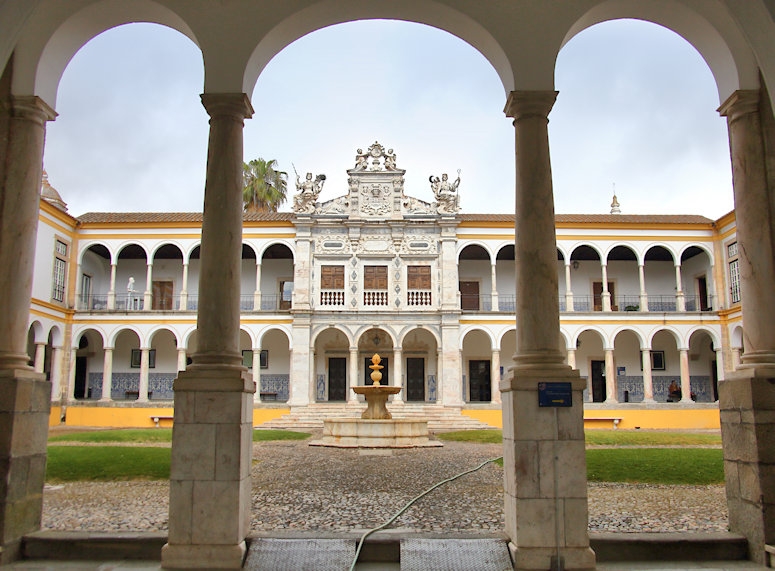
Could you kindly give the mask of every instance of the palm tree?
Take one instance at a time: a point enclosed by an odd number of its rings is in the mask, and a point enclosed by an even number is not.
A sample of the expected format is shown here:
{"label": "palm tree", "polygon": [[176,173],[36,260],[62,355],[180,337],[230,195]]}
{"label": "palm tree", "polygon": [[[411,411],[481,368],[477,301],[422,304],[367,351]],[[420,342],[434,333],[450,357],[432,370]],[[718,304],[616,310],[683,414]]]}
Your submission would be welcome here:
{"label": "palm tree", "polygon": [[273,159],[269,161],[259,158],[243,164],[243,194],[244,208],[246,212],[276,212],[281,204],[286,201],[287,189],[287,173],[277,170],[277,161]]}

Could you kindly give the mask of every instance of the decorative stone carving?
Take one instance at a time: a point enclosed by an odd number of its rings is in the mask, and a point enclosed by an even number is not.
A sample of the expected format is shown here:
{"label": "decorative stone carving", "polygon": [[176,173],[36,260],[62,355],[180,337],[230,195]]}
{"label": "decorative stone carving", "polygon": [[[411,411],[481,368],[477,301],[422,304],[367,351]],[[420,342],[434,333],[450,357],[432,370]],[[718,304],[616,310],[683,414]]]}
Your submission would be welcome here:
{"label": "decorative stone carving", "polygon": [[429,235],[405,235],[402,240],[400,247],[400,253],[403,255],[409,255],[413,254],[420,255],[435,255],[438,251],[438,243],[436,237]]}
{"label": "decorative stone carving", "polygon": [[373,184],[362,186],[360,190],[360,209],[361,213],[372,216],[377,215],[383,215],[387,216],[391,213],[390,192],[390,187],[386,184]]}
{"label": "decorative stone carving", "polygon": [[350,241],[348,235],[323,235],[318,237],[315,242],[315,250],[316,254],[336,254],[349,255],[351,252]]}
{"label": "decorative stone carving", "polygon": [[435,214],[437,210],[434,205],[416,198],[414,197],[404,197],[402,206],[406,214]]}
{"label": "decorative stone carving", "polygon": [[315,203],[321,191],[326,178],[325,174],[318,174],[313,181],[312,173],[308,172],[303,183],[297,173],[296,178],[296,186],[298,193],[294,197],[294,201],[293,208],[294,212],[304,214],[311,214],[315,213]]}
{"label": "decorative stone carving", "polygon": [[359,148],[356,153],[355,165],[352,170],[355,171],[380,171],[384,170],[393,171],[397,170],[396,161],[396,155],[392,149],[388,149],[387,153],[382,145],[376,141],[364,152]]}
{"label": "decorative stone carving", "polygon": [[437,201],[438,214],[456,214],[459,210],[459,197],[457,193],[457,189],[460,183],[460,169],[458,169],[458,176],[454,182],[449,182],[447,173],[442,174],[441,179],[432,175],[428,178],[431,184],[431,188]]}
{"label": "decorative stone carving", "polygon": [[323,203],[314,212],[318,214],[344,214],[348,211],[349,203],[346,196],[341,196]]}

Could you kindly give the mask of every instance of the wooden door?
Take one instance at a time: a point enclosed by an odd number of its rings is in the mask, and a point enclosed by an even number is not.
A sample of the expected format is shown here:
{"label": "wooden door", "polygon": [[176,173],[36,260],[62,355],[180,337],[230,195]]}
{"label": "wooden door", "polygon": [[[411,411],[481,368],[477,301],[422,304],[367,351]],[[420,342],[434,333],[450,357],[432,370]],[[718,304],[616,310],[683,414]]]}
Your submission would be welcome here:
{"label": "wooden door", "polygon": [[705,276],[697,278],[697,282],[699,297],[699,307],[700,311],[706,311],[710,310],[710,305],[708,301],[708,295],[707,280]]}
{"label": "wooden door", "polygon": [[459,290],[461,294],[461,310],[467,310],[477,311],[480,309],[479,296],[479,282],[471,281],[459,281]]}
{"label": "wooden door", "polygon": [[593,360],[591,363],[591,372],[592,398],[592,402],[605,402],[606,397],[605,361],[599,361]]}
{"label": "wooden door", "polygon": [[406,358],[406,401],[425,401],[424,358]]}
{"label": "wooden door", "polygon": [[491,387],[490,364],[490,360],[471,360],[469,363],[469,400],[472,402],[489,402],[491,399]]}
{"label": "wooden door", "polygon": [[347,397],[347,383],[346,379],[347,365],[347,359],[342,357],[333,357],[328,359],[328,401],[346,401]]}
{"label": "wooden door", "polygon": [[170,310],[174,309],[172,305],[173,295],[173,281],[153,281],[152,284],[153,289],[152,292],[152,309],[157,310]]}

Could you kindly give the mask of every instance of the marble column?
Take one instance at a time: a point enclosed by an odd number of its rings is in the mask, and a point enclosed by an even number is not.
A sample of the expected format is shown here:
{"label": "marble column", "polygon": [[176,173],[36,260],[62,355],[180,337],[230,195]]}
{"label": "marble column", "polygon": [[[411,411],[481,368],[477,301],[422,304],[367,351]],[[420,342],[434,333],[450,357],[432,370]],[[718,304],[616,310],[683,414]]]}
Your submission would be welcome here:
{"label": "marble column", "polygon": [[[260,311],[262,306],[261,281],[261,277],[262,267],[261,260],[257,260],[256,267],[256,284],[254,292],[254,311]],[[277,304],[275,304],[274,310],[279,309],[279,299]]]}
{"label": "marble column", "polygon": [[441,401],[445,407],[462,408],[463,403],[461,382],[463,374],[459,343],[460,328],[455,315],[454,320],[450,314],[443,314],[441,330],[442,338],[442,352],[439,373],[438,385],[441,393]]}
{"label": "marble column", "polygon": [[64,367],[63,358],[64,352],[62,347],[55,346],[52,350],[51,370],[50,381],[52,386],[51,389],[51,399],[54,401],[61,401],[62,397],[61,390],[62,392],[63,365]]}
{"label": "marble column", "polygon": [[606,380],[606,403],[614,403],[618,402],[618,393],[617,389],[614,350],[613,348],[604,348],[604,356]]}
{"label": "marble column", "polygon": [[[555,91],[516,91],[509,94],[505,114],[514,118],[516,167],[515,240],[517,343],[511,375],[501,383],[503,418],[505,530],[511,541],[509,545],[515,570],[549,569],[555,556],[559,555],[567,570],[590,570],[595,568],[595,554],[589,547],[586,470],[582,396],[585,383],[576,371],[565,364],[557,342],[560,336],[557,257],[552,184],[548,137],[548,115],[556,98]],[[570,383],[572,407],[538,407],[538,392],[540,383]]]}
{"label": "marble column", "polygon": [[177,348],[177,372],[185,371],[187,366],[187,354],[185,348]]}
{"label": "marble column", "polygon": [[727,118],[731,151],[744,332],[744,352],[739,367],[719,382],[719,403],[730,531],[746,535],[750,558],[762,565],[765,560],[764,544],[775,544],[775,448],[772,443],[775,432],[775,401],[773,387],[775,376],[775,227],[772,189],[775,185],[775,140],[775,123],[766,88],[753,91],[737,91],[720,107],[719,112]]}
{"label": "marble column", "polygon": [[254,348],[252,352],[253,359],[252,360],[252,367],[251,376],[256,388],[254,396],[254,402],[259,402],[261,389],[260,382],[260,360],[261,348]]}
{"label": "marble column", "polygon": [[110,283],[109,290],[107,294],[107,309],[111,310],[115,309],[116,293],[115,289],[116,279],[116,272],[117,268],[116,264],[111,264]]}
{"label": "marble column", "polygon": [[391,385],[395,386],[402,387],[402,391],[393,396],[392,403],[398,405],[403,405],[405,398],[405,387],[403,383],[402,349],[399,347],[394,347],[393,352],[393,370],[392,374],[393,378]]}
{"label": "marble column", "polygon": [[565,295],[566,303],[566,312],[574,312],[573,299],[572,285],[571,274],[571,264],[569,260],[565,264],[565,279],[566,291]]}
{"label": "marble column", "polygon": [[[187,311],[188,285],[189,263],[184,263],[182,271],[182,279],[181,286],[179,307],[179,311]],[[184,370],[183,368],[178,370]]]}
{"label": "marble column", "polygon": [[605,312],[609,312],[612,310],[611,295],[608,288],[607,265],[606,263],[601,263],[602,285],[602,291],[601,295],[602,309]]}
{"label": "marble column", "polygon": [[35,373],[44,373],[45,363],[45,356],[46,342],[36,342],[35,346],[34,365],[33,365]]}
{"label": "marble column", "polygon": [[680,262],[675,265],[676,283],[676,307],[677,311],[681,312],[685,312],[685,299],[684,292],[682,286],[681,264]]}
{"label": "marble column", "polygon": [[5,92],[0,94],[3,131],[0,135],[3,147],[3,163],[0,170],[0,313],[0,395],[0,465],[0,564],[8,563],[19,557],[22,536],[40,528],[51,393],[51,385],[42,374],[29,367],[26,349],[29,311],[31,298],[46,121],[53,120],[56,114],[43,100],[34,96],[11,96]]}
{"label": "marble column", "polygon": [[349,404],[358,404],[358,395],[350,388],[358,385],[359,373],[358,375],[359,365],[359,354],[357,346],[351,346],[349,349],[349,373],[347,381],[347,400]]}
{"label": "marble column", "polygon": [[141,347],[140,352],[141,350],[140,376],[137,402],[148,403],[149,381],[149,365],[150,349],[146,347]]}
{"label": "marble column", "polygon": [[491,402],[495,404],[501,404],[500,383],[501,379],[500,370],[500,350],[494,348],[491,353]]}
{"label": "marble column", "polygon": [[691,397],[690,372],[689,359],[689,348],[681,348],[679,351],[680,375],[681,395],[681,402],[687,403],[688,402],[692,402]]}
{"label": "marble column", "polygon": [[255,386],[242,363],[239,341],[242,234],[242,192],[243,122],[254,113],[247,95],[240,93],[205,93],[201,100],[210,117],[201,250],[201,267],[197,321],[198,344],[191,366],[179,374],[174,384],[174,421],[170,489],[168,542],[162,550],[162,567],[166,569],[240,569],[245,555],[251,508],[252,405]]}
{"label": "marble column", "polygon": [[653,393],[653,383],[651,363],[651,350],[647,348],[641,350],[641,355],[643,374],[644,398],[644,403],[655,403]]}
{"label": "marble column", "polygon": [[576,349],[567,349],[567,358],[566,356],[568,366],[569,366],[573,369],[577,369],[576,362]]}
{"label": "marble column", "polygon": [[499,300],[498,295],[497,284],[496,263],[492,262],[491,265],[491,311],[499,311]]}
{"label": "marble column", "polygon": [[639,264],[638,266],[640,297],[639,301],[640,305],[640,311],[644,312],[648,312],[648,295],[646,290],[645,281],[645,273],[644,264]]}
{"label": "marble column", "polygon": [[290,388],[289,407],[306,406],[311,402],[310,397],[311,388],[314,392],[316,381],[316,371],[309,366],[311,320],[309,314],[296,314],[293,321],[292,331],[293,339],[293,348],[291,353]]}
{"label": "marble column", "polygon": [[113,359],[113,347],[104,347],[103,371],[102,386],[102,392],[100,401],[104,402],[111,401]]}

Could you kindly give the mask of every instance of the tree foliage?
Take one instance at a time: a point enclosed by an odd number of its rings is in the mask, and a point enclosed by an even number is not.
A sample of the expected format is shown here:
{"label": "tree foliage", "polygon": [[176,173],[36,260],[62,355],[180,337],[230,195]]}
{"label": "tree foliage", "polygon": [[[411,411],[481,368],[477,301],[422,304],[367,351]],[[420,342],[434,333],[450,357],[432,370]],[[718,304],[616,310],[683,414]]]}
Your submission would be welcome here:
{"label": "tree foliage", "polygon": [[269,160],[258,158],[243,164],[243,199],[245,211],[253,213],[260,212],[275,212],[287,200],[287,173],[278,169],[277,161],[273,159]]}

